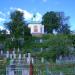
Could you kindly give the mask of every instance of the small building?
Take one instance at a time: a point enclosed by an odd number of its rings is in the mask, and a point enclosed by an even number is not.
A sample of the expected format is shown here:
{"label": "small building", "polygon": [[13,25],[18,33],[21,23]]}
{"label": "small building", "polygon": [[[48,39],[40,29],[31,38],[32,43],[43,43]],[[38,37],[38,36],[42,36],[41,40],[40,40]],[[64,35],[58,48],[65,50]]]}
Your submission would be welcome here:
{"label": "small building", "polygon": [[30,29],[31,34],[34,35],[39,35],[44,34],[44,25],[40,24],[42,23],[40,22],[33,21],[29,23],[28,26]]}
{"label": "small building", "polygon": [[37,14],[33,15],[32,19],[28,22],[28,26],[30,29],[31,34],[34,35],[39,35],[44,34],[44,25],[42,25],[41,20],[38,20],[37,22]]}

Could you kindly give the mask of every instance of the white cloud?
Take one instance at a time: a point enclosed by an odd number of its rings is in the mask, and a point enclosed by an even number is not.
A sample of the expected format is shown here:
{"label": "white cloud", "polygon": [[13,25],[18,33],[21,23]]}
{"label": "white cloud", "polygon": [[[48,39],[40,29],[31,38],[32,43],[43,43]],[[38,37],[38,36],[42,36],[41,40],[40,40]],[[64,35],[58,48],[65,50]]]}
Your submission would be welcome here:
{"label": "white cloud", "polygon": [[24,17],[26,20],[30,20],[33,16],[33,14],[25,10],[23,10],[19,8],[16,9],[24,13]]}
{"label": "white cloud", "polygon": [[7,34],[10,34],[10,31],[8,30],[6,30]]}
{"label": "white cloud", "polygon": [[18,8],[12,7],[8,8],[12,11],[12,10],[16,10]]}
{"label": "white cloud", "polygon": [[3,30],[5,28],[2,26],[0,26],[0,30]]}
{"label": "white cloud", "polygon": [[4,13],[0,11],[0,15],[5,17],[5,14]]}
{"label": "white cloud", "polygon": [[4,14],[1,10],[0,13],[0,24],[1,24],[5,21],[6,21],[7,16],[6,11]]}
{"label": "white cloud", "polygon": [[[23,10],[19,8],[16,9],[24,13],[24,18],[27,20],[31,20],[32,19],[34,14],[33,13],[31,13],[25,10]],[[36,21],[41,21],[42,19],[42,15],[38,12],[36,13],[35,14],[36,15],[34,19]]]}
{"label": "white cloud", "polygon": [[10,11],[9,10],[6,14],[9,16],[10,15]]}
{"label": "white cloud", "polygon": [[[24,10],[20,8],[14,8],[12,7],[9,9],[16,10],[20,11],[24,13],[24,17],[26,21],[31,20],[32,19],[34,14],[29,12],[26,10]],[[35,13],[36,17],[33,19],[36,21],[41,21],[42,19],[42,15],[38,12]]]}
{"label": "white cloud", "polygon": [[[6,21],[9,19],[6,17],[9,17],[10,13],[11,12],[15,10],[18,10],[24,13],[24,17],[26,21],[31,20],[32,20],[34,14],[30,12],[29,12],[26,10],[24,10],[20,8],[15,8],[11,7],[10,10],[4,13],[0,11],[0,26],[1,24],[0,28],[1,30],[5,29],[4,26],[2,26],[5,20]],[[42,15],[38,12],[36,12],[35,15],[36,15],[34,19],[36,21],[41,21],[42,19]],[[11,33],[9,31],[6,32]]]}
{"label": "white cloud", "polygon": [[0,18],[0,22],[4,22],[6,20],[4,18]]}
{"label": "white cloud", "polygon": [[5,28],[3,27],[5,26],[0,26],[0,30],[6,30],[7,34],[10,34],[10,31]]}

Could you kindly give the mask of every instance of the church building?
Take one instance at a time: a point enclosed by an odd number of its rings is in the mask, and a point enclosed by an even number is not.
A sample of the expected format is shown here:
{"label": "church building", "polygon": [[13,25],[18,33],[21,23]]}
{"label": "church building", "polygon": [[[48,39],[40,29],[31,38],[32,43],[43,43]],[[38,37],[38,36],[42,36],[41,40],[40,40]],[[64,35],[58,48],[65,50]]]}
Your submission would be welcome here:
{"label": "church building", "polygon": [[39,35],[44,34],[44,25],[41,25],[43,24],[39,21],[36,21],[35,17],[33,17],[33,18],[28,24],[29,29],[30,27],[30,31],[32,35]]}

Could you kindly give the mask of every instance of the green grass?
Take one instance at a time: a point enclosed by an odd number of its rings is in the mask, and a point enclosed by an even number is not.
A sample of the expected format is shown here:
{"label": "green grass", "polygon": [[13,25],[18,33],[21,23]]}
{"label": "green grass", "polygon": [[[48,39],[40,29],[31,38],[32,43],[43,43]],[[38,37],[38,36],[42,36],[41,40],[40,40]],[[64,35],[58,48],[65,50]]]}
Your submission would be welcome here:
{"label": "green grass", "polygon": [[6,67],[8,63],[8,60],[4,59],[1,59],[0,62],[0,75],[6,75]]}
{"label": "green grass", "polygon": [[[75,75],[75,64],[64,64],[60,65],[56,64],[48,64],[50,65],[43,64],[39,64],[39,67],[36,63],[34,66],[34,72],[37,73],[40,69],[42,73],[42,75],[46,75],[46,71],[47,69],[50,71],[55,73],[56,72],[57,73],[62,72],[66,75],[71,75],[71,74]],[[48,65],[48,68],[47,67]],[[36,75],[36,74],[35,73],[35,75]]]}

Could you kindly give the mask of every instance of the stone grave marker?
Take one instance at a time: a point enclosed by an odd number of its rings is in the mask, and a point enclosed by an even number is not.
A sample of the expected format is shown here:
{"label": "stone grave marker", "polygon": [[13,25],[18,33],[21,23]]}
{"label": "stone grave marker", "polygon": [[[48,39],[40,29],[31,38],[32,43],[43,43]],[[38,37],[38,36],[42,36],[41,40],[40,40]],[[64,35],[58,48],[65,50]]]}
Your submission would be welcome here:
{"label": "stone grave marker", "polygon": [[1,55],[3,55],[3,50],[1,50]]}
{"label": "stone grave marker", "polygon": [[9,54],[11,60],[12,58],[13,60],[13,54]]}
{"label": "stone grave marker", "polygon": [[6,54],[6,58],[9,58],[9,51],[7,51]]}
{"label": "stone grave marker", "polygon": [[31,58],[31,54],[29,53],[28,52],[27,63],[30,64]]}

